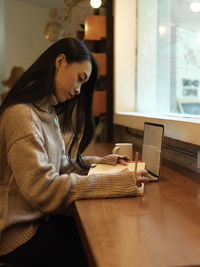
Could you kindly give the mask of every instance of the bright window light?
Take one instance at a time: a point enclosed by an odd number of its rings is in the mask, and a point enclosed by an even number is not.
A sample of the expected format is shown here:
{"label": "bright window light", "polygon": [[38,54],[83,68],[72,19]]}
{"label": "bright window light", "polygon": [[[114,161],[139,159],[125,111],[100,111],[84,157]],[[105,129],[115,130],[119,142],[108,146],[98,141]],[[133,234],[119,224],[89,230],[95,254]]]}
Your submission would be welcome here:
{"label": "bright window light", "polygon": [[193,12],[199,12],[200,10],[200,3],[196,2],[192,2],[194,3],[191,3],[190,7]]}
{"label": "bright window light", "polygon": [[167,27],[162,25],[160,25],[159,28],[159,32],[162,36],[163,35],[167,33]]}

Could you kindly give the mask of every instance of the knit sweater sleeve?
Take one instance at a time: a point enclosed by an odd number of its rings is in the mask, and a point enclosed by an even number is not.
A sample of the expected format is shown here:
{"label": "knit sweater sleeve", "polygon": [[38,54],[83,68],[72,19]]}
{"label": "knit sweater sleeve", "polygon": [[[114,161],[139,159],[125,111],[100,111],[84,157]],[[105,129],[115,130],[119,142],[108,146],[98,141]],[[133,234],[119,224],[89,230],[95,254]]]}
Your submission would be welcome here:
{"label": "knit sweater sleeve", "polygon": [[[115,165],[118,163],[118,159],[121,158],[126,158],[126,157],[121,155],[115,154],[111,154],[103,157],[91,156],[84,156],[83,158],[84,162],[90,165],[91,164],[104,164]],[[69,173],[73,171],[74,172],[80,174],[84,174],[85,172],[79,165],[76,161],[75,159],[71,159],[73,166],[71,166],[67,157],[65,155],[62,156],[61,167],[61,173]]]}
{"label": "knit sweater sleeve", "polygon": [[[18,189],[23,197],[30,206],[30,207],[43,213],[48,213],[59,212],[63,207],[66,209],[72,204],[74,200],[81,199],[111,197],[136,196],[138,192],[135,180],[134,174],[127,169],[114,174],[96,174],[83,176],[73,173],[60,174],[56,169],[53,163],[49,160],[47,151],[46,150],[41,130],[38,125],[33,122],[31,126],[28,123],[26,126],[26,121],[30,121],[32,118],[23,118],[21,113],[20,121],[18,121],[18,126],[10,131],[10,127],[7,127],[8,150],[7,155],[8,164],[12,171],[11,179],[14,179]],[[9,125],[14,125],[16,120],[14,112],[8,119]],[[22,125],[21,120],[25,123]],[[21,137],[20,137],[19,130],[21,133]],[[9,141],[11,138],[12,142]]]}
{"label": "knit sweater sleeve", "polygon": [[58,175],[60,174],[55,171],[53,164],[49,163],[44,149],[40,141],[36,136],[30,135],[16,142],[9,151],[8,160],[10,166],[12,166],[12,170],[18,187],[21,193],[28,203],[34,208],[46,213],[56,212],[62,206],[63,208],[63,203],[66,203],[66,209],[74,200],[81,199],[108,197],[136,196],[138,192],[135,180],[134,174],[127,169],[114,174],[99,174],[83,176],[74,173]]}
{"label": "knit sweater sleeve", "polygon": [[[123,155],[115,154],[110,154],[102,157],[92,156],[84,156],[83,158],[84,162],[90,165],[93,164],[104,164],[115,165],[119,162],[119,158],[120,159],[128,160],[127,156]],[[69,173],[73,171],[74,172],[80,174],[85,174],[85,170],[82,169],[76,161],[77,160],[73,159],[72,158],[73,168],[70,164],[65,154],[62,156],[61,169],[61,173]]]}

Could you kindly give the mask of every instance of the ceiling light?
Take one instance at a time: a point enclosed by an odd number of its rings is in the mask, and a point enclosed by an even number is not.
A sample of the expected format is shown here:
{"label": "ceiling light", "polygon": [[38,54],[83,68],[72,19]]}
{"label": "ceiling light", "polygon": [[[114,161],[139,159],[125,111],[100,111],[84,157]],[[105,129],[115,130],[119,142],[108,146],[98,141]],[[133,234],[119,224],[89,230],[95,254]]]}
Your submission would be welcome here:
{"label": "ceiling light", "polygon": [[102,2],[101,0],[91,0],[90,3],[90,5],[94,8],[99,8],[101,6]]}

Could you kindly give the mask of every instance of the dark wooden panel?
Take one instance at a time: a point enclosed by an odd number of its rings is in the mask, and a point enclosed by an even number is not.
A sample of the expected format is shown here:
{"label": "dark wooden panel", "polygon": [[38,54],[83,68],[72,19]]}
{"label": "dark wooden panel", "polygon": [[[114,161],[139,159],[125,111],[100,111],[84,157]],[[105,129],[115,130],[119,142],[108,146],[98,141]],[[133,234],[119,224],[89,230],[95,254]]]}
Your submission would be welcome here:
{"label": "dark wooden panel", "polygon": [[108,90],[107,95],[107,142],[109,142],[113,141],[113,0],[108,0],[110,1],[106,1],[106,9],[107,29],[107,78],[108,76],[107,82],[107,86]]}

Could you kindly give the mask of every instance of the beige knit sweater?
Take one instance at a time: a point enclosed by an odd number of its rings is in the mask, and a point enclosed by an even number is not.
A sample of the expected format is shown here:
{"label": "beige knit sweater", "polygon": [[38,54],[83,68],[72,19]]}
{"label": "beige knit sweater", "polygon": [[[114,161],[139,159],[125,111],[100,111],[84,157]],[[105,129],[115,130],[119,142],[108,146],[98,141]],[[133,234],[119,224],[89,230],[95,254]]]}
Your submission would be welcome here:
{"label": "beige knit sweater", "polygon": [[[35,233],[39,225],[39,221],[47,215],[51,213],[67,213],[74,200],[81,199],[132,196],[136,196],[138,192],[135,180],[133,173],[126,169],[118,173],[106,175],[105,174],[85,175],[80,175],[80,166],[76,172],[72,172],[65,153],[65,146],[61,134],[58,120],[53,107],[57,102],[54,96],[50,105],[42,106],[38,109],[30,105],[24,104],[18,104],[11,107],[6,110],[0,120],[0,255],[7,254],[30,239]],[[116,164],[119,155],[108,155],[103,158],[95,157],[85,157],[87,163],[97,163]]]}

